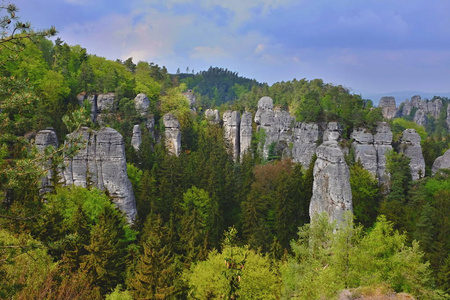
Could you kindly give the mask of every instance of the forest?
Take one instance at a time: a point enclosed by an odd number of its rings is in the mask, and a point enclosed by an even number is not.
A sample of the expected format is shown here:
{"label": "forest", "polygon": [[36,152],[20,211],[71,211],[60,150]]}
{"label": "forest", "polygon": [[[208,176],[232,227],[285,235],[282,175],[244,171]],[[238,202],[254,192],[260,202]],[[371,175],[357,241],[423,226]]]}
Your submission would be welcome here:
{"label": "forest", "polygon": [[[185,73],[170,74],[166,68],[153,62],[126,60],[111,60],[91,54],[79,45],[69,45],[56,36],[55,28],[35,31],[17,19],[15,5],[0,6],[2,34],[0,41],[0,298],[13,299],[335,299],[344,291],[350,291],[355,299],[359,296],[406,292],[417,299],[450,299],[450,170],[431,175],[432,162],[450,148],[450,131],[446,126],[444,113],[433,119],[424,127],[413,122],[411,116],[384,121],[381,109],[342,86],[325,83],[320,79],[295,79],[270,85],[239,76],[237,72],[217,67],[191,74]],[[346,157],[350,172],[353,213],[346,216],[344,225],[329,222],[327,215],[308,216],[313,187],[315,157],[308,167],[277,155],[262,156],[259,150],[262,134],[253,135],[250,150],[238,162],[230,155],[222,126],[205,121],[204,113],[207,108],[218,109],[221,114],[227,110],[256,112],[258,100],[264,96],[272,97],[275,107],[288,111],[300,122],[339,122],[343,129],[341,145],[350,149],[352,129],[363,127],[372,132],[380,121],[389,122],[394,138],[394,150],[387,155],[387,167],[390,175],[388,191],[355,159],[351,149]],[[58,175],[67,157],[73,157],[84,147],[76,135],[67,134],[78,131],[83,125],[96,130],[105,125],[118,131],[124,138],[128,174],[136,199],[137,217],[131,224],[112,201],[108,192],[89,184],[86,188],[64,183]],[[424,178],[412,181],[408,157],[398,151],[400,134],[406,128],[414,128],[421,136],[421,146],[426,165]],[[131,134],[136,123],[146,128],[146,118],[136,110],[134,98],[143,92],[150,101],[149,112],[155,119],[155,136],[143,129],[141,147],[136,151],[131,144]],[[82,92],[86,95],[114,93],[115,110],[107,113],[101,124],[92,121],[90,104],[76,99]],[[182,152],[178,156],[172,155],[165,148],[163,116],[171,112],[180,122]],[[60,146],[38,151],[33,142],[37,132],[50,127],[55,130]],[[50,170],[52,175],[50,190],[42,192],[41,180]],[[182,94],[190,89],[197,99],[193,108]],[[450,100],[441,96],[445,112]]]}

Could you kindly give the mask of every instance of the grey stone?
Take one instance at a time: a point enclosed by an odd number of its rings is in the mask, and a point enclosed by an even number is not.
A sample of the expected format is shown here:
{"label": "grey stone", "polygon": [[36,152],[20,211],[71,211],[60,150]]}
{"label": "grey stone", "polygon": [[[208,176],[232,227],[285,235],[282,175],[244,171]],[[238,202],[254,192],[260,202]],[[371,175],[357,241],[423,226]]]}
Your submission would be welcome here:
{"label": "grey stone", "polygon": [[437,158],[436,159],[433,164],[432,169],[432,173],[433,175],[437,173],[439,170],[444,169],[450,169],[450,149],[449,149],[441,156]]}
{"label": "grey stone", "polygon": [[168,113],[163,116],[163,121],[165,128],[165,142],[166,148],[170,154],[178,156],[181,152],[181,135],[180,124],[176,117],[172,113]]}
{"label": "grey stone", "polygon": [[133,130],[133,132],[131,142],[132,147],[137,151],[139,151],[140,146],[142,142],[142,137],[141,132],[140,125],[134,125]]}
{"label": "grey stone", "polygon": [[232,155],[234,160],[238,160],[240,156],[240,121],[241,123],[240,114],[238,111],[226,111],[223,115],[223,119],[224,137],[227,142],[229,151]]}
{"label": "grey stone", "polygon": [[252,113],[250,112],[244,112],[242,115],[240,127],[240,152],[241,160],[247,151],[248,152],[251,146],[252,134]]}
{"label": "grey stone", "polygon": [[390,175],[387,171],[386,166],[387,161],[386,154],[394,148],[391,147],[393,135],[388,123],[384,122],[380,122],[376,129],[376,133],[374,136],[374,146],[377,153],[377,178],[380,184],[386,187],[390,179]]}
{"label": "grey stone", "polygon": [[323,136],[323,140],[324,142],[329,141],[338,141],[340,138],[342,134],[342,127],[339,123],[335,122],[329,122],[327,125],[326,129],[324,132]]}
{"label": "grey stone", "polygon": [[377,152],[374,145],[374,138],[372,134],[365,129],[360,128],[352,131],[351,137],[354,141],[352,145],[355,155],[355,160],[360,161],[363,167],[367,170],[375,177],[377,177],[378,161]]}
{"label": "grey stone", "polygon": [[145,93],[140,93],[135,97],[134,102],[136,111],[142,115],[145,115],[148,111],[150,105],[150,101]]}
{"label": "grey stone", "polygon": [[311,199],[309,211],[311,219],[317,213],[327,212],[331,222],[335,220],[339,221],[343,221],[345,212],[348,211],[353,212],[352,203],[352,198],[349,169],[345,161],[344,153],[339,146],[336,140],[331,140],[319,146],[316,151],[317,157],[314,167],[313,195]]}
{"label": "grey stone", "polygon": [[395,99],[394,97],[386,96],[388,97],[383,97],[380,99],[379,106],[380,107],[382,108],[382,113],[384,118],[387,119],[391,119],[395,117],[396,113],[396,104]]}
{"label": "grey stone", "polygon": [[418,109],[415,114],[413,121],[417,124],[421,126],[426,126],[427,122],[427,119],[425,111],[422,109]]}
{"label": "grey stone", "polygon": [[409,116],[411,112],[413,107],[411,103],[407,98],[403,104],[403,107],[402,111],[401,116]]}
{"label": "grey stone", "polygon": [[422,150],[420,144],[421,139],[418,133],[413,129],[407,129],[403,131],[403,135],[401,141],[402,145],[401,146],[401,150],[406,156],[410,158],[410,165],[412,180],[416,181],[417,180],[425,176],[425,162],[423,157]]}
{"label": "grey stone", "polygon": [[441,99],[440,100],[439,98],[432,101],[428,102],[427,112],[433,116],[436,120],[438,118],[440,114],[443,107],[443,103]]}
{"label": "grey stone", "polygon": [[188,91],[181,94],[189,101],[189,105],[192,110],[195,107],[196,99],[195,95],[192,91]]}
{"label": "grey stone", "polygon": [[217,109],[211,110],[213,109],[207,109],[205,112],[205,117],[209,122],[211,124],[219,124],[220,122],[220,117],[219,112]]}
{"label": "grey stone", "polygon": [[155,140],[155,120],[154,115],[149,115],[146,120],[146,127],[149,133],[150,133],[150,137],[154,140]]}
{"label": "grey stone", "polygon": [[292,155],[293,161],[302,164],[303,168],[308,168],[311,162],[312,158],[316,151],[320,135],[319,126],[315,123],[311,123],[295,122],[293,137]]}
{"label": "grey stone", "polygon": [[85,187],[92,185],[102,190],[106,190],[111,199],[125,215],[129,222],[134,222],[137,213],[136,208],[135,198],[131,183],[128,177],[125,155],[125,150],[123,138],[117,131],[111,128],[101,128],[98,132],[84,127],[79,131],[69,135],[69,140],[76,135],[80,135],[84,147],[72,158],[68,158],[64,161],[66,166],[62,174],[66,185],[73,185]]}
{"label": "grey stone", "polygon": [[107,111],[111,111],[109,112],[115,111],[115,97],[114,93],[107,93],[105,94],[99,94],[97,97],[97,112],[100,113]]}
{"label": "grey stone", "polygon": [[[53,128],[48,128],[38,132],[35,137],[35,145],[38,150],[42,155],[47,147],[52,146],[56,150],[59,144],[57,138],[57,136]],[[50,167],[52,162],[51,160],[47,161],[43,167],[46,174],[41,178],[41,186],[40,193],[44,193],[50,191],[52,186],[51,181],[54,175],[53,171]]]}
{"label": "grey stone", "polygon": [[91,107],[91,120],[92,122],[96,122],[98,110],[97,107],[97,95],[93,94],[92,94],[88,96],[87,95],[87,99]]}
{"label": "grey stone", "polygon": [[411,98],[411,103],[412,107],[419,108],[421,107],[421,104],[422,100],[420,95],[416,95]]}
{"label": "grey stone", "polygon": [[82,106],[87,97],[85,92],[83,92],[77,95],[77,100],[80,106]]}

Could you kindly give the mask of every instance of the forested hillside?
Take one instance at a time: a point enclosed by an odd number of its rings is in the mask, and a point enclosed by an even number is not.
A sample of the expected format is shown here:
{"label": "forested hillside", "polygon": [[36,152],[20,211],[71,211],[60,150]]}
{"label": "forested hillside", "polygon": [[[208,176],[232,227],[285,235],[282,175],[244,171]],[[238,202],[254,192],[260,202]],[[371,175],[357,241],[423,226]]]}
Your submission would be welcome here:
{"label": "forested hillside", "polygon": [[[17,21],[15,6],[1,7],[0,74],[0,298],[11,299],[185,299],[333,299],[350,292],[349,300],[364,296],[405,292],[419,299],[449,299],[450,288],[450,171],[444,168],[432,173],[433,162],[450,148],[450,132],[441,116],[424,128],[407,116],[391,120],[383,119],[382,109],[373,107],[371,101],[350,93],[346,88],[314,80],[299,79],[267,85],[240,76],[235,72],[214,67],[194,74],[169,74],[166,68],[153,62],[126,60],[113,61],[91,54],[79,45],[71,46],[60,39],[50,40],[55,30],[33,31]],[[277,149],[277,142],[270,143],[270,133],[252,121],[258,110],[258,100],[267,96],[274,100],[270,113],[289,116],[287,127],[297,129],[306,124],[318,127],[314,147],[326,142],[324,130],[332,122],[339,124],[340,136],[336,143],[346,157],[340,162],[348,167],[353,209],[339,222],[330,222],[326,214],[310,216],[309,210],[314,187],[316,154],[306,166],[286,154],[296,148],[295,140]],[[100,150],[99,132],[110,134],[123,138],[127,175],[132,185],[137,215],[133,220],[117,207],[115,194],[85,167],[84,186],[78,186],[72,169],[72,183],[68,184],[64,171],[83,160],[104,166],[111,161],[118,162],[122,144],[114,139],[114,155],[112,159]],[[382,126],[391,130],[392,151],[386,152],[386,177],[382,180],[368,170],[358,156],[354,132],[364,127],[364,133],[376,134]],[[251,113],[249,147],[236,158],[231,151],[225,125],[205,119],[204,111],[216,108],[221,117],[230,111]],[[413,181],[411,167],[403,132],[411,128],[418,132],[424,160],[424,171]],[[168,127],[164,120],[168,114],[179,122],[180,152],[176,155],[168,149]],[[53,127],[56,139],[42,148],[37,142],[38,131]],[[136,125],[140,128],[140,142],[133,141]],[[99,96],[110,104],[99,108]],[[95,145],[99,157],[88,156]],[[447,111],[448,99],[443,98],[443,111]],[[196,98],[194,103],[188,102],[187,94]],[[86,144],[83,134],[91,136]],[[147,105],[142,111],[145,96]]]}

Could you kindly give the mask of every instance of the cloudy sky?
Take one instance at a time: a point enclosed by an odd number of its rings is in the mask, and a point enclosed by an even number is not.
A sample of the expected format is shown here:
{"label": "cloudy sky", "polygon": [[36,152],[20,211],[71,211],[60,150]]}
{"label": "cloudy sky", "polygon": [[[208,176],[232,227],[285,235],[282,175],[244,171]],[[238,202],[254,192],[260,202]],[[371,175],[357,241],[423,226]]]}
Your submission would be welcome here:
{"label": "cloudy sky", "polygon": [[30,21],[35,28],[44,28],[54,25],[59,32],[59,37],[70,45],[79,44],[91,53],[111,59],[133,57],[134,61],[144,60],[166,66],[170,72],[175,73],[177,69],[204,70],[211,66],[223,67],[238,72],[243,76],[269,83],[305,78],[310,79],[321,78],[326,82],[343,85],[358,93],[382,93],[411,90],[438,93],[450,92],[450,1],[446,0],[214,0],[129,0],[123,1],[101,0],[12,0],[20,9],[19,16],[22,21]]}

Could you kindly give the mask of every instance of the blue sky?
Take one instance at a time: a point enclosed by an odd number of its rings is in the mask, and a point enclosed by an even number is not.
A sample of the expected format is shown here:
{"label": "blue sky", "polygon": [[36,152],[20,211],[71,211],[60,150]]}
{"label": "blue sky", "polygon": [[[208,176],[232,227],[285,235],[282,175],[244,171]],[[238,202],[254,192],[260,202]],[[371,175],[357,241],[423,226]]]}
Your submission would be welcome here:
{"label": "blue sky", "polygon": [[446,0],[296,0],[129,0],[125,1],[89,0],[16,0],[21,21],[30,21],[35,28],[44,28],[54,24],[59,32],[58,36],[70,45],[79,44],[91,53],[111,59],[133,57],[134,61],[144,60],[166,66],[170,72],[176,73],[176,69],[205,70],[212,65],[236,71],[241,75],[271,84],[278,81],[306,78],[310,79],[321,78],[326,82],[343,85],[357,93],[370,94],[412,90],[436,93],[450,92],[450,1]]}

